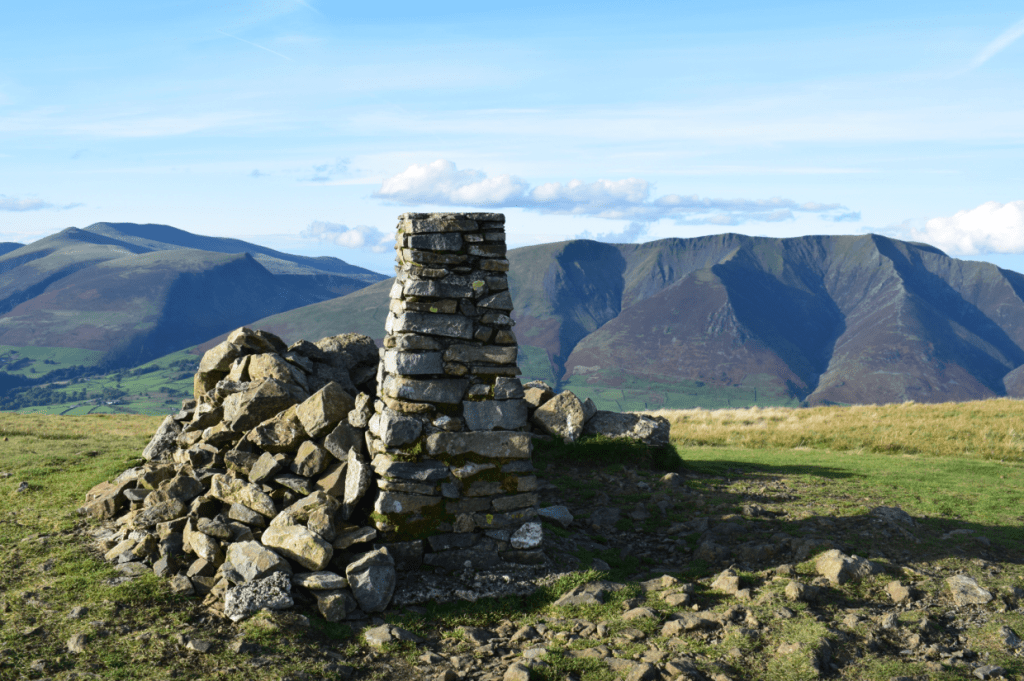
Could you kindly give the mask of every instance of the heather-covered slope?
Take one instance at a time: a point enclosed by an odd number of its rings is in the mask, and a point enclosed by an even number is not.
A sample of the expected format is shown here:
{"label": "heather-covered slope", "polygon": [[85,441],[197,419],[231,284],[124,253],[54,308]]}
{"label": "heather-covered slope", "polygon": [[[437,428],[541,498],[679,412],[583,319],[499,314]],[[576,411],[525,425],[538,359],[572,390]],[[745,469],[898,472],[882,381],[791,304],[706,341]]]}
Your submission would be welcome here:
{"label": "heather-covered slope", "polygon": [[[1024,381],[1013,371],[1024,363],[1024,276],[985,263],[956,260],[927,245],[903,242],[875,235],[774,239],[727,234],[620,246],[581,240],[511,250],[510,284],[525,376],[555,381],[615,408],[807,401],[811,403],[878,403],[911,400],[931,402],[1024,394]],[[253,322],[293,340],[352,330],[381,338],[389,284],[383,282],[355,294]]]}

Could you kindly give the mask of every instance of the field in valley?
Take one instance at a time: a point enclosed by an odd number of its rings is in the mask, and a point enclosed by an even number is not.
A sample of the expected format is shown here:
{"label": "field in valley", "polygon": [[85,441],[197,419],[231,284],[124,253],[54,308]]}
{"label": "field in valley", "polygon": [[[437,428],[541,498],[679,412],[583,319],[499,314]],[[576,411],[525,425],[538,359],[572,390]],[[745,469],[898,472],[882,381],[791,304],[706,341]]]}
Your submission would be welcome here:
{"label": "field in valley", "polygon": [[[450,668],[462,679],[498,678],[527,649],[543,648],[533,679],[603,681],[627,676],[586,651],[604,649],[628,665],[655,659],[659,669],[682,669],[689,660],[709,679],[974,679],[977,668],[999,667],[1007,680],[1024,675],[1021,652],[1004,644],[1003,629],[1024,635],[1024,510],[1024,404],[1007,399],[961,404],[671,411],[673,449],[653,452],[608,441],[538,443],[534,461],[545,482],[541,505],[566,504],[578,519],[568,530],[546,525],[550,555],[564,574],[528,597],[443,604],[385,612],[387,622],[405,627],[426,640],[372,649],[358,635],[365,623],[328,624],[307,603],[294,614],[257,617],[237,625],[207,614],[197,599],[172,596],[165,582],[150,574],[127,582],[101,558],[86,533],[93,525],[75,514],[89,488],[142,461],[139,455],[161,417],[117,414],[79,417],[0,412],[0,679],[203,679],[436,678]],[[809,583],[816,578],[814,557],[830,545],[870,558],[886,572],[841,587],[826,587],[816,602],[789,602],[782,593],[790,577]],[[673,610],[660,593],[644,592],[639,583],[666,573],[693,585],[697,613],[721,623],[713,630],[666,635],[661,628]],[[627,585],[601,606],[554,606],[556,598],[576,584],[602,577]],[[954,608],[944,588],[946,576],[967,573],[995,595],[987,605]],[[872,523],[871,510],[898,505],[914,517],[914,527],[891,536]],[[733,563],[753,599],[737,600],[710,586],[716,575]],[[895,605],[885,591],[893,579],[917,589],[917,601]],[[498,643],[484,649],[471,639],[472,626],[498,632]],[[620,509],[614,526],[598,527],[589,517],[602,507]],[[540,640],[514,642],[509,632],[530,626],[546,631]],[[651,609],[655,619],[625,620],[626,607]],[[85,635],[83,651],[71,654],[66,645],[75,634]],[[580,622],[603,623],[605,634],[591,632]],[[680,476],[673,486],[660,481],[669,469]],[[723,561],[706,546],[732,548]],[[201,653],[189,641],[212,644]],[[781,656],[783,645],[798,652]]]}

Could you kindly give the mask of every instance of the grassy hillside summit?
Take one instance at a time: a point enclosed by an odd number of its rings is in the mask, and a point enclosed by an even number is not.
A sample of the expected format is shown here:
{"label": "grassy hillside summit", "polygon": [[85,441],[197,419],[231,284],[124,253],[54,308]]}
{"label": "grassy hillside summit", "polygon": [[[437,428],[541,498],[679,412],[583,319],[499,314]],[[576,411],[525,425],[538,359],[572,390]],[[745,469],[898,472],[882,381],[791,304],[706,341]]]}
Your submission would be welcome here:
{"label": "grassy hillside summit", "polygon": [[[198,236],[168,226],[99,223],[83,229],[72,228],[0,254],[0,346],[22,348],[20,360],[32,354],[27,348],[62,348],[93,353],[83,360],[82,368],[97,367],[120,371],[180,351],[257,318],[350,293],[385,277],[329,256],[316,258],[290,255],[238,240]],[[45,376],[44,366],[34,366],[37,380]]]}
{"label": "grassy hillside summit", "polygon": [[291,611],[269,611],[236,624],[208,611],[201,596],[182,596],[152,572],[129,572],[107,562],[93,537],[98,525],[75,514],[89,488],[143,462],[140,454],[161,418],[129,415],[57,416],[0,414],[0,486],[7,522],[0,523],[0,678],[113,679],[218,678],[226,681],[271,678],[420,680],[442,678],[607,681],[626,679],[777,681],[908,679],[1020,679],[1024,673],[1024,583],[1020,506],[1024,477],[1024,450],[1013,446],[1013,401],[992,400],[981,403],[671,412],[673,446],[655,453],[617,441],[538,442],[533,456],[544,506],[565,506],[564,523],[544,521],[546,565],[536,567],[530,594],[475,598],[474,576],[431,572],[434,579],[464,579],[466,599],[389,608],[377,618],[326,622],[311,599]]}

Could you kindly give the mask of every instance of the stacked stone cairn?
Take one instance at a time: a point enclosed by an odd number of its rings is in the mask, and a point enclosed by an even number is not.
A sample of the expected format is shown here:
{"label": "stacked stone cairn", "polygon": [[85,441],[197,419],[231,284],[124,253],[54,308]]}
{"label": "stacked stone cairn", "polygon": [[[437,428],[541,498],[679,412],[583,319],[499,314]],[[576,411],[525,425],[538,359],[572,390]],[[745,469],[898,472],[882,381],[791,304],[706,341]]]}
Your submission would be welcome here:
{"label": "stacked stone cairn", "polygon": [[347,334],[288,345],[271,333],[241,327],[204,354],[194,378],[194,397],[163,422],[142,454],[145,463],[91,489],[80,514],[107,521],[97,535],[106,558],[129,576],[149,571],[170,579],[175,592],[204,596],[206,605],[236,621],[262,609],[290,608],[296,599],[314,602],[326,620],[361,619],[385,609],[395,593],[399,570],[412,571],[425,564],[450,573],[544,564],[532,452],[532,430],[572,441],[586,433],[639,439],[653,446],[667,443],[668,423],[662,418],[597,411],[592,404],[538,382],[520,384],[505,255],[504,216],[497,214],[407,214],[400,217],[397,239],[398,264],[382,350],[367,336]]}
{"label": "stacked stone cairn", "polygon": [[531,461],[532,444],[524,389],[518,378],[516,339],[512,331],[512,299],[508,289],[504,218],[501,214],[410,214],[401,215],[397,230],[397,278],[391,290],[383,357],[378,373],[378,398],[369,426],[368,441],[380,491],[373,510],[376,529],[387,539],[414,547],[426,540],[424,563],[449,569],[488,569],[505,561],[530,564],[543,562],[541,525],[537,518],[537,481]]}

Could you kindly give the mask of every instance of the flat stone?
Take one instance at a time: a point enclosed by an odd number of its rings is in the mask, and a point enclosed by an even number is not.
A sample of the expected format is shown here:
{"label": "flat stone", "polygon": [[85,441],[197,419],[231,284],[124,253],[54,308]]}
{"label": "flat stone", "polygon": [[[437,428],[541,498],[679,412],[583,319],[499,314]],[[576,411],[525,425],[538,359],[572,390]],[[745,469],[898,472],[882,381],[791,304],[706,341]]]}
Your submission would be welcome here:
{"label": "flat stone", "polygon": [[449,362],[492,364],[508,365],[516,363],[518,351],[515,346],[500,346],[486,345],[482,346],[464,345],[453,345],[446,350],[443,355],[444,360]]}
{"label": "flat stone", "polygon": [[257,460],[250,470],[248,477],[249,482],[258,485],[268,480],[284,468],[288,461],[288,457],[283,454],[276,454],[268,452],[264,452]]}
{"label": "flat stone", "polygon": [[320,571],[327,565],[333,554],[333,546],[307,528],[294,522],[290,516],[283,514],[272,522],[262,534],[261,543],[312,571]]}
{"label": "flat stone", "polygon": [[510,400],[490,400],[470,402],[463,402],[463,415],[467,428],[471,431],[512,430],[518,430],[527,423],[527,406],[524,400],[508,399]]}
{"label": "flat stone", "polygon": [[[472,339],[473,331],[473,319],[460,315],[454,315],[406,312],[394,318],[389,333],[398,333],[403,332],[464,339]],[[456,296],[445,295],[441,297],[454,297]]]}
{"label": "flat stone", "polygon": [[388,375],[384,381],[383,392],[391,398],[416,402],[425,402],[445,404],[459,404],[462,400],[469,383],[466,379],[446,379],[424,380],[411,379]]}
{"label": "flat stone", "polygon": [[487,309],[499,310],[508,312],[513,309],[513,302],[511,296],[508,291],[502,291],[483,298],[475,303],[477,306]]}
{"label": "flat stone", "polygon": [[303,495],[307,495],[313,492],[315,488],[315,482],[305,477],[292,474],[279,474],[272,479],[274,483]]}
{"label": "flat stone", "polygon": [[276,572],[291,574],[291,567],[285,559],[270,549],[254,541],[242,541],[229,544],[226,554],[226,559],[242,577],[247,582],[262,579]]}
{"label": "flat stone", "polygon": [[371,417],[369,424],[370,433],[381,439],[386,447],[399,447],[413,442],[421,435],[423,423],[420,419],[404,415],[385,406],[382,412]]}
{"label": "flat stone", "polygon": [[472,454],[487,458],[514,459],[528,459],[532,451],[532,440],[528,434],[505,431],[454,433],[442,432],[434,433],[426,437],[427,454],[435,458],[443,455],[456,456]]}
{"label": "flat stone", "polygon": [[538,515],[543,519],[548,520],[567,530],[575,518],[566,506],[562,505],[538,508]]}
{"label": "flat stone", "polygon": [[332,461],[329,452],[324,448],[311,441],[305,441],[300,445],[293,462],[289,465],[289,470],[294,473],[309,478],[314,478],[324,471]]}
{"label": "flat stone", "polygon": [[356,544],[370,542],[377,537],[377,530],[372,527],[361,527],[337,533],[333,543],[334,548],[339,549],[345,549]]}
{"label": "flat stone", "polygon": [[181,425],[171,416],[167,416],[161,424],[142,453],[143,459],[153,462],[170,462],[177,447],[177,439],[182,430]]}
{"label": "flat stone", "polygon": [[592,417],[586,420],[583,431],[584,435],[599,435],[610,438],[632,439],[650,446],[666,446],[669,442],[669,424],[666,418],[639,414],[597,411]]}
{"label": "flat stone", "polygon": [[338,424],[325,439],[323,445],[334,457],[341,461],[347,461],[350,451],[354,449],[362,454],[365,447],[365,434],[362,429],[354,427],[346,421]]}
{"label": "flat stone", "polygon": [[131,525],[133,529],[144,529],[152,527],[160,523],[180,518],[185,515],[187,508],[183,502],[175,498],[169,500],[152,506],[143,510],[132,518]]}
{"label": "flat stone", "polygon": [[497,400],[522,399],[525,397],[525,392],[519,379],[510,377],[497,377],[493,389],[493,397]]}
{"label": "flat stone", "polygon": [[300,388],[271,378],[258,382],[254,381],[246,391],[230,395],[223,401],[224,421],[234,432],[246,432],[275,415],[304,400],[306,396]]}
{"label": "flat stone", "polygon": [[361,610],[368,613],[384,611],[391,599],[397,582],[397,576],[394,559],[390,555],[387,549],[379,549],[366,554],[346,567],[346,575],[351,590]]}
{"label": "flat stone", "polygon": [[513,495],[501,496],[492,500],[492,508],[498,512],[507,512],[536,506],[538,499],[537,493],[524,493]]}
{"label": "flat stone", "polygon": [[347,416],[354,407],[354,400],[337,382],[330,382],[296,407],[296,413],[308,437],[316,439],[325,435]]}
{"label": "flat stone", "polygon": [[423,482],[433,482],[448,479],[449,469],[445,464],[436,461],[408,462],[393,461],[387,457],[382,460],[374,459],[374,467],[378,475],[393,478]]}
{"label": "flat stone", "polygon": [[316,481],[316,487],[330,496],[337,498],[343,497],[347,470],[347,460],[332,464],[322,476]]}
{"label": "flat stone", "polygon": [[313,590],[334,590],[347,588],[348,582],[346,578],[336,573],[329,571],[318,571],[320,572],[302,573],[292,575],[292,584],[298,586]]}
{"label": "flat stone", "polygon": [[440,352],[428,352],[422,353],[404,352],[396,350],[387,350],[384,356],[384,370],[390,374],[395,374],[407,376],[428,375],[444,374],[443,364]]}
{"label": "flat stone", "polygon": [[375,502],[375,512],[383,514],[418,514],[443,502],[442,497],[422,495],[414,495],[388,491],[381,491]]}
{"label": "flat stone", "polygon": [[247,434],[246,438],[265,451],[273,453],[294,452],[298,447],[308,436],[297,414],[297,408],[293,406],[260,423]]}
{"label": "flat stone", "polygon": [[950,591],[954,602],[957,606],[962,607],[967,605],[984,604],[993,600],[993,596],[991,592],[981,587],[974,578],[962,574],[953,576],[946,578],[946,583]]}
{"label": "flat stone", "polygon": [[277,510],[272,499],[258,487],[251,483],[235,478],[229,478],[222,474],[216,474],[211,479],[209,495],[229,504],[239,503],[271,519],[277,515]]}
{"label": "flat stone", "polygon": [[200,361],[198,371],[202,373],[222,372],[226,373],[229,369],[233,361],[240,356],[242,352],[242,348],[228,341],[223,341],[206,352]]}

